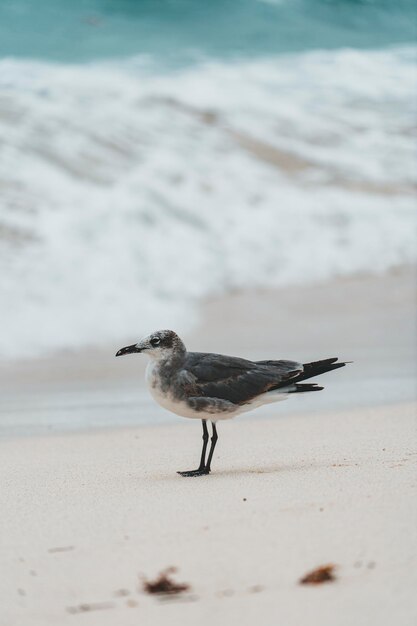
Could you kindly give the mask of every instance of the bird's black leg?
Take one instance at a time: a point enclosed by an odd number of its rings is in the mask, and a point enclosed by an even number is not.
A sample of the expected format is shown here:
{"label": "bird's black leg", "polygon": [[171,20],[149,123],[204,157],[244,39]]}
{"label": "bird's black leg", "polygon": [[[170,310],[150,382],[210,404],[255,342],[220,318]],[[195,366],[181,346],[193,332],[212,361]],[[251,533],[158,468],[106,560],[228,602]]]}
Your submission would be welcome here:
{"label": "bird's black leg", "polygon": [[211,445],[206,465],[205,469],[207,474],[208,473],[209,473],[211,469],[211,463],[214,451],[218,438],[215,422],[212,422],[212,430]]}
{"label": "bird's black leg", "polygon": [[209,436],[206,421],[205,419],[202,420],[203,432],[203,445],[201,455],[200,463],[199,467],[195,470],[186,471],[182,471],[176,472],[185,477],[194,476],[198,476],[208,474],[210,470],[206,471],[205,458],[206,452]]}

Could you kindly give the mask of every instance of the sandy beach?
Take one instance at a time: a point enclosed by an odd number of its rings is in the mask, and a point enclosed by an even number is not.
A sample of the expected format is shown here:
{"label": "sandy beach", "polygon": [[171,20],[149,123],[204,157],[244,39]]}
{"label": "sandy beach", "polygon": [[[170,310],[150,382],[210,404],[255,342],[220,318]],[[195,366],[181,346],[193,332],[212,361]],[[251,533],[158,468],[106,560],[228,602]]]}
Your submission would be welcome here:
{"label": "sandy beach", "polygon": [[[244,0],[240,2],[4,0],[0,9],[0,626],[417,626],[417,260],[415,136],[415,2]],[[202,415],[229,417],[250,406],[282,397],[283,372],[297,372],[285,399],[207,426],[214,444],[202,443]],[[146,373],[152,391],[163,405],[199,419],[184,419],[156,405],[144,381],[149,353],[163,365]],[[225,358],[186,355],[171,329],[190,351],[241,357],[262,363],[241,366]],[[185,356],[164,362],[166,354]]]}
{"label": "sandy beach", "polygon": [[[1,500],[2,576],[0,596],[2,626],[61,624],[127,625],[146,624],[264,624],[363,625],[410,626],[416,619],[416,490],[415,405],[400,405],[396,407],[358,410],[318,416],[297,415],[287,419],[237,421],[223,425],[213,475],[200,479],[183,479],[174,472],[194,465],[198,444],[195,424],[187,422],[177,425],[29,439],[2,443],[1,466],[2,481]],[[175,579],[190,584],[191,591],[175,599],[161,600],[143,593],[141,577],[153,578],[169,565],[179,567]],[[298,580],[314,567],[329,563],[335,564],[337,581],[310,588],[299,585]]]}
{"label": "sandy beach", "polygon": [[[310,287],[292,287],[272,292],[238,293],[205,303],[201,325],[185,339],[193,349],[229,352],[255,358],[275,356],[304,359],[337,355],[356,362],[347,368],[321,377],[326,391],[263,409],[220,426],[212,476],[185,480],[175,471],[194,467],[199,453],[200,433],[199,424],[168,415],[149,401],[142,382],[144,359],[113,359],[118,345],[1,365],[2,396],[0,469],[2,477],[0,531],[1,543],[0,626],[35,626],[70,624],[115,625],[204,624],[321,625],[408,626],[416,621],[417,547],[416,503],[415,298],[413,271],[406,268],[379,277],[361,276]],[[170,565],[179,568],[173,579],[190,585],[190,590],[168,600],[143,593],[143,578],[151,580]],[[334,563],[336,581],[310,587],[298,583],[314,567]]]}

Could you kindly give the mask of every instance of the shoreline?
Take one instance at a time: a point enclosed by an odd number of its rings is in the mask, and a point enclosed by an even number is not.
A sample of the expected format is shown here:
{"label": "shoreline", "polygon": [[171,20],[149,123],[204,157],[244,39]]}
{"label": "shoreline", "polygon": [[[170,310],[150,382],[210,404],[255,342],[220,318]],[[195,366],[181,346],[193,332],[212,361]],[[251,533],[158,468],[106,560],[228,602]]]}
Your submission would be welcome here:
{"label": "shoreline", "polygon": [[[345,410],[351,407],[392,405],[417,399],[417,357],[415,347],[417,343],[415,270],[408,267],[377,276],[364,275],[340,279],[316,285],[287,287],[275,290],[242,291],[212,299],[202,304],[200,325],[183,337],[191,350],[228,353],[252,359],[288,358],[304,362],[332,356],[355,362],[339,371],[319,377],[326,389],[319,394],[303,394],[304,398],[290,399],[280,406],[270,405],[248,414],[252,418],[301,413]],[[168,423],[174,419],[181,420],[154,404],[144,384],[145,358],[135,357],[115,360],[114,355],[119,346],[131,343],[136,338],[122,337],[111,345],[52,355],[37,359],[0,362],[0,392],[2,396],[0,411],[0,439],[25,433],[31,435],[99,428],[112,428],[153,423]]]}
{"label": "shoreline", "polygon": [[[415,322],[416,301],[415,274],[413,268],[403,268],[378,276],[356,276],[317,285],[288,287],[277,290],[241,291],[202,303],[201,322],[197,328],[183,337],[190,350],[227,353],[252,359],[287,358],[304,362],[334,356],[354,362],[342,370],[320,376],[325,390],[317,394],[303,394],[303,398],[289,399],[279,406],[269,405],[249,414],[253,417],[292,414],[309,411],[320,412],[366,406],[381,406],[416,400],[417,396],[417,330]],[[114,355],[117,348],[133,341],[132,337],[126,337],[106,347],[67,352],[38,359],[0,363],[0,391],[3,401],[0,410],[0,438],[24,433],[37,434],[70,430],[86,430],[104,427],[131,426],[155,422],[166,423],[178,418],[158,407],[152,400],[144,382],[146,358],[134,357],[115,360]]]}

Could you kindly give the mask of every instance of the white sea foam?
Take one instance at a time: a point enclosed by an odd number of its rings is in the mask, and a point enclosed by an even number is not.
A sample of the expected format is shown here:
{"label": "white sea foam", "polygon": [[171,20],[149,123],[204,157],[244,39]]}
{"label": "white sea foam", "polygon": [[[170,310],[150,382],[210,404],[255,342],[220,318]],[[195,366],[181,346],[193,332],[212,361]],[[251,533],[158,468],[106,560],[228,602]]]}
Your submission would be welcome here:
{"label": "white sea foam", "polygon": [[377,271],[416,260],[415,207],[409,191],[413,183],[413,88],[415,49],[396,49],[381,52],[357,51],[321,52],[247,62],[208,63],[166,74],[137,60],[86,66],[67,66],[8,60],[0,62],[0,131],[2,154],[0,169],[0,292],[2,316],[1,355],[10,356],[132,337],[159,325],[183,329],[193,322],[196,303],[203,297],[229,289],[316,281],[360,271]]}

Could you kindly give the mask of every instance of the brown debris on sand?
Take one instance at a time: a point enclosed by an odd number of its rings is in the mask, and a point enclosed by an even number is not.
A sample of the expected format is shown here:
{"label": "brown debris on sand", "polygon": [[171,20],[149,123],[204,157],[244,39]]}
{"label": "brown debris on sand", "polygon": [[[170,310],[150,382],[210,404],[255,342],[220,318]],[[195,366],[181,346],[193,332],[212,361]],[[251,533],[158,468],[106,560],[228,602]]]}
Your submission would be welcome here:
{"label": "brown debris on sand", "polygon": [[190,585],[186,583],[178,583],[173,580],[172,576],[178,569],[174,567],[170,567],[161,572],[155,580],[151,581],[145,579],[143,582],[143,588],[145,592],[149,594],[166,595],[177,595],[190,590]]}
{"label": "brown debris on sand", "polygon": [[331,582],[337,580],[334,574],[335,566],[336,565],[330,564],[321,566],[313,570],[300,579],[299,584],[307,584],[314,585],[321,584],[327,582]]}

